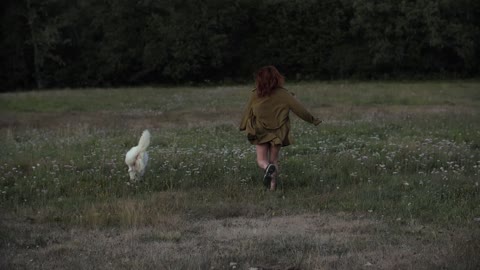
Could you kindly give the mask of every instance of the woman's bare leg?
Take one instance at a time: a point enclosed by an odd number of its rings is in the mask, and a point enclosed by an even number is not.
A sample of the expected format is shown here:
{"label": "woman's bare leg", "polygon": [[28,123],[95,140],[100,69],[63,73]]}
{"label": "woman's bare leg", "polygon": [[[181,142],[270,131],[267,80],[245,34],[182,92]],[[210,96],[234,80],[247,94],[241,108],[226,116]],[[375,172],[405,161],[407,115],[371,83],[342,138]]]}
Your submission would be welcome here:
{"label": "woman's bare leg", "polygon": [[269,163],[274,164],[276,168],[276,170],[274,174],[272,175],[272,179],[270,187],[270,190],[275,190],[277,185],[276,180],[278,174],[279,168],[279,161],[278,163],[280,152],[281,146],[279,145],[270,145],[269,150]]}
{"label": "woman's bare leg", "polygon": [[265,170],[267,167],[269,163],[269,157],[268,157],[270,145],[268,144],[258,144],[260,145],[256,145],[256,149],[257,161],[258,166],[263,170]]}
{"label": "woman's bare leg", "polygon": [[275,191],[276,187],[276,176],[278,175],[279,165],[279,157],[281,146],[279,145],[272,145],[267,143],[265,144],[256,145],[257,163],[259,167],[263,170],[265,170],[269,164],[274,164],[276,169],[274,174],[272,175],[272,179],[270,183],[270,189]]}

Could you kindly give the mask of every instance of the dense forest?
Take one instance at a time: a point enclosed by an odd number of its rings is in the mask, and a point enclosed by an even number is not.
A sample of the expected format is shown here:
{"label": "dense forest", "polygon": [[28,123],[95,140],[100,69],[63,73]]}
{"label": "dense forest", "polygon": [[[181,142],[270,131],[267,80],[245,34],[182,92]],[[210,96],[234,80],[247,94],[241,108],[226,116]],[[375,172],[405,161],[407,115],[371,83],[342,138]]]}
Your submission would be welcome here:
{"label": "dense forest", "polygon": [[229,82],[250,79],[254,70],[262,65],[273,64],[289,79],[335,79],[470,78],[480,76],[480,1],[476,0],[1,0],[0,5],[1,20],[0,49],[0,64],[1,91],[36,88],[104,86],[202,82]]}

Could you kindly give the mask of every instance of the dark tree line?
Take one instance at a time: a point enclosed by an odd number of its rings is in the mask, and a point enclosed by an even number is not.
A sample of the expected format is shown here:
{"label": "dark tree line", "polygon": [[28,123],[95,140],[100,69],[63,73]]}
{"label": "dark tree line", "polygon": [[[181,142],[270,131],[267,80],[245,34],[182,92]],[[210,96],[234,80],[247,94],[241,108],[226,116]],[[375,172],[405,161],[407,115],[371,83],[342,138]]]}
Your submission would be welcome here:
{"label": "dark tree line", "polygon": [[365,79],[388,78],[431,78],[474,77],[480,75],[480,1],[476,0],[74,0],[1,0],[0,5],[1,20],[0,43],[0,74],[2,91],[27,88],[101,86],[236,80],[250,79],[253,71],[262,65],[274,64],[291,79],[329,79],[354,78]]}

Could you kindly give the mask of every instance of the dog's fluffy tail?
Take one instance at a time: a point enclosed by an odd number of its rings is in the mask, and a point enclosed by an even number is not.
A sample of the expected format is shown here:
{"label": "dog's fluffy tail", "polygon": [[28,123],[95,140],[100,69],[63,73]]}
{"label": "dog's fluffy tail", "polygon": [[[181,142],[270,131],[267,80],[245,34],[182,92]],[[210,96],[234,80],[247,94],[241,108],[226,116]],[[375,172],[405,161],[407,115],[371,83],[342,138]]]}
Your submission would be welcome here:
{"label": "dog's fluffy tail", "polygon": [[139,152],[142,152],[146,150],[150,143],[151,134],[150,133],[148,130],[144,130],[141,136],[138,144],[138,148]]}
{"label": "dog's fluffy tail", "polygon": [[131,148],[127,153],[125,158],[125,162],[128,166],[133,167],[134,167],[139,154],[145,151],[148,146],[149,146],[150,142],[150,138],[151,136],[148,130],[144,130],[137,146]]}

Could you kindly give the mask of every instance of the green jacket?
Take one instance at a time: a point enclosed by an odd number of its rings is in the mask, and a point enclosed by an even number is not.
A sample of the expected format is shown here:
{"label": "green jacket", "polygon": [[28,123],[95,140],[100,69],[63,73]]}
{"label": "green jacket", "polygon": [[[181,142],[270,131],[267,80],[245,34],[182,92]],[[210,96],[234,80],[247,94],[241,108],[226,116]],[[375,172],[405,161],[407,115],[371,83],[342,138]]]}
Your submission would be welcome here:
{"label": "green jacket", "polygon": [[277,88],[270,96],[264,97],[258,97],[256,90],[252,90],[248,103],[243,113],[240,125],[240,130],[246,130],[249,141],[253,144],[271,143],[286,146],[293,143],[290,133],[290,125],[289,112],[291,111],[305,121],[317,125],[321,123],[319,119],[314,117],[294,96],[294,95],[283,88]]}

